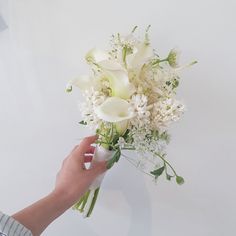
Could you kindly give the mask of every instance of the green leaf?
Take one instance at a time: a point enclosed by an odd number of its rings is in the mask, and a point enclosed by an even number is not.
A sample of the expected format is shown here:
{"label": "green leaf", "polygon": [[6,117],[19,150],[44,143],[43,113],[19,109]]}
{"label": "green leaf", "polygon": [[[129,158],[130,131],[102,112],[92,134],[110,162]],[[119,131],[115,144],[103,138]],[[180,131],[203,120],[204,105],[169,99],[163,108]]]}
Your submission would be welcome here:
{"label": "green leaf", "polygon": [[176,183],[180,185],[184,184],[184,178],[180,176],[176,176]]}
{"label": "green leaf", "polygon": [[172,176],[167,173],[166,174],[166,179],[170,181],[173,176]]}
{"label": "green leaf", "polygon": [[72,93],[72,86],[68,86],[66,89],[66,92],[70,93],[71,91]]}
{"label": "green leaf", "polygon": [[87,122],[86,122],[83,120],[79,122],[79,124],[86,125],[87,125]]}
{"label": "green leaf", "polygon": [[114,153],[112,157],[107,163],[107,169],[110,169],[114,164],[114,163],[119,161],[121,154],[121,153],[120,149],[117,149]]}
{"label": "green leaf", "polygon": [[179,85],[179,81],[176,79],[174,79],[172,83],[172,88],[174,89],[178,87]]}
{"label": "green leaf", "polygon": [[151,174],[155,176],[155,178],[158,178],[163,172],[165,168],[164,166],[162,167],[161,167],[157,169],[150,172]]}

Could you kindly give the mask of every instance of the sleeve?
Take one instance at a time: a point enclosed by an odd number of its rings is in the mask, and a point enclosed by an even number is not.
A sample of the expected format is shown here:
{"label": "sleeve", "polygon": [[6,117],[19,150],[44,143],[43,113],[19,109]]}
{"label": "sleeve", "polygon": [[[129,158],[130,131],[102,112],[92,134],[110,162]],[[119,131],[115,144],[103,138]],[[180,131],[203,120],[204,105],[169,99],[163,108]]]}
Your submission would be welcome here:
{"label": "sleeve", "polygon": [[0,212],[0,236],[33,236],[30,230],[29,230],[17,221],[11,217]]}

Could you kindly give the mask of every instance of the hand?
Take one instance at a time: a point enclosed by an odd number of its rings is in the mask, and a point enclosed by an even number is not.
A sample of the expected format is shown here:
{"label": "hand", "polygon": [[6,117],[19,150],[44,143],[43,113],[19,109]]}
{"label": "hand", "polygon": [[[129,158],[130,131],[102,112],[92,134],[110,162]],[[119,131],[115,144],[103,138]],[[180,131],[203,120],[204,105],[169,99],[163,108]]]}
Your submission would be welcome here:
{"label": "hand", "polygon": [[95,147],[91,146],[96,140],[98,136],[91,136],[83,139],[80,144],[75,147],[69,155],[63,162],[61,169],[57,175],[56,184],[54,192],[55,193],[65,197],[65,201],[66,201],[71,205],[75,204],[79,199],[88,189],[91,184],[96,177],[106,171],[106,162],[97,162],[93,161],[91,168],[87,169],[85,167],[85,162],[92,162],[92,156],[94,153]]}
{"label": "hand", "polygon": [[35,236],[39,236],[49,224],[62,214],[69,208],[76,203],[79,199],[88,189],[90,185],[97,176],[102,173],[106,170],[106,162],[97,162],[93,161],[91,168],[87,169],[85,167],[85,162],[91,162],[92,158],[95,148],[90,145],[95,142],[97,138],[96,136],[91,136],[83,139],[79,145],[75,147],[69,155],[63,162],[62,167],[57,176],[55,189],[48,195],[35,203],[16,213],[13,216],[15,219],[26,227],[31,230],[32,234]]}

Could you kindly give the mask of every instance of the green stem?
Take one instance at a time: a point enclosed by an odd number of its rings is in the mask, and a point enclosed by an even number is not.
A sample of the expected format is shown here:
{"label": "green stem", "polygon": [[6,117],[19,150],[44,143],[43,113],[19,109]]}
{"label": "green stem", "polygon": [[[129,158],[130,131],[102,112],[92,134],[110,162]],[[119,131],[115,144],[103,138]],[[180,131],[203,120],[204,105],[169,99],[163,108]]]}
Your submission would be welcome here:
{"label": "green stem", "polygon": [[158,64],[159,63],[163,62],[168,61],[167,57],[166,59],[158,60]]}
{"label": "green stem", "polygon": [[95,191],[94,194],[92,202],[88,212],[86,216],[87,217],[89,217],[91,214],[94,208],[98,195],[100,188],[99,186]]}
{"label": "green stem", "polygon": [[125,47],[122,49],[122,57],[125,67],[126,69],[127,67],[126,59],[127,53],[127,46],[123,46]]}
{"label": "green stem", "polygon": [[154,67],[156,64],[160,64],[159,63],[168,61],[168,58],[164,58],[166,59],[156,59],[152,64]]}
{"label": "green stem", "polygon": [[163,162],[167,164],[171,169],[176,177],[177,176],[178,176],[176,172],[169,162],[163,158],[160,154],[156,153],[153,153],[163,160]]}
{"label": "green stem", "polygon": [[89,190],[85,193],[84,197],[84,201],[83,199],[82,205],[80,209],[77,209],[81,212],[85,211],[84,210],[84,208],[87,202],[90,192],[90,190]]}
{"label": "green stem", "polygon": [[80,200],[75,204],[74,203],[73,209],[75,210],[79,210],[80,205],[82,204],[84,200],[84,196],[82,196]]}

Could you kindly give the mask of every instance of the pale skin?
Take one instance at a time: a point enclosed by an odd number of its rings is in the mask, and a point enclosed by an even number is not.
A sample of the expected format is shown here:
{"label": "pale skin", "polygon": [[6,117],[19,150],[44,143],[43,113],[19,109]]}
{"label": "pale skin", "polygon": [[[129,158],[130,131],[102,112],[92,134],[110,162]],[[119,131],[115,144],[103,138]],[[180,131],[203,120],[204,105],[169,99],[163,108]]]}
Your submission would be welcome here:
{"label": "pale skin", "polygon": [[83,139],[80,144],[73,149],[63,162],[62,166],[57,176],[56,181],[55,187],[53,191],[45,197],[35,203],[16,213],[11,216],[30,230],[34,236],[38,236],[46,229],[48,225],[61,215],[68,209],[72,207],[83,195],[88,189],[90,185],[97,176],[106,171],[106,162],[93,162],[92,168],[86,169],[85,166],[85,162],[91,162],[95,147],[91,146],[96,140],[98,138],[95,136],[91,136]]}

